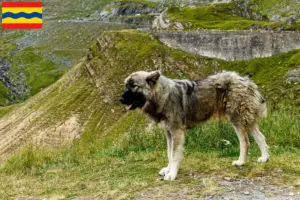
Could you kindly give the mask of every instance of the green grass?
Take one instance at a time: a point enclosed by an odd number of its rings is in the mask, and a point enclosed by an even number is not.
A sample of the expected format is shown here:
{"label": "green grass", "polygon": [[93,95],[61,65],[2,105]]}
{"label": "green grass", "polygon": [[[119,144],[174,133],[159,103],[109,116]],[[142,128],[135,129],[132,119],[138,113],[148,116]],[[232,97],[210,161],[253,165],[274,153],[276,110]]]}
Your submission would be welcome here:
{"label": "green grass", "polygon": [[[9,198],[17,195],[41,197],[62,196],[66,198],[94,195],[100,197],[107,197],[114,198],[122,196],[128,198],[139,195],[141,191],[168,184],[168,188],[174,188],[180,185],[187,188],[192,185],[198,184],[204,177],[217,175],[242,178],[273,175],[273,170],[282,169],[285,173],[285,177],[277,177],[280,184],[293,184],[299,174],[300,160],[299,126],[300,122],[299,113],[284,109],[268,113],[269,117],[261,122],[261,130],[266,136],[271,149],[271,162],[264,164],[256,165],[256,160],[259,155],[259,151],[255,142],[251,141],[252,146],[250,152],[249,159],[245,167],[238,169],[231,166],[231,161],[238,156],[238,148],[237,137],[228,123],[220,122],[210,122],[191,130],[187,133],[185,156],[177,181],[169,184],[157,181],[159,169],[166,164],[165,140],[161,130],[156,128],[150,133],[146,133],[137,126],[131,126],[127,133],[105,144],[98,140],[84,144],[77,141],[72,147],[62,149],[58,151],[41,149],[36,149],[30,146],[9,160],[1,171],[0,176],[3,181],[0,185],[1,189],[11,188],[4,193],[0,193],[2,197]],[[201,176],[196,181],[188,175],[192,173]],[[222,139],[230,140],[231,145],[227,146],[223,144]],[[96,151],[90,151],[90,146],[97,146]],[[203,188],[200,193],[205,192]]]}
{"label": "green grass", "polygon": [[58,63],[53,62],[51,59],[47,58],[40,54],[31,47],[27,47],[17,53],[14,57],[13,64],[9,71],[10,75],[13,79],[18,79],[22,72],[25,76],[26,82],[27,87],[29,88],[30,92],[24,97],[25,99],[39,92],[39,91],[53,83],[61,77],[65,73],[66,69],[64,66],[58,67]]}
{"label": "green grass", "polygon": [[107,0],[103,0],[99,1],[94,0],[83,2],[79,0],[65,1],[53,0],[43,3],[46,5],[44,5],[47,9],[45,10],[44,15],[51,19],[74,19],[84,17],[95,12],[96,11],[101,9],[106,5],[112,1]]}
{"label": "green grass", "polygon": [[59,79],[67,70],[71,66],[75,64],[81,58],[85,56],[92,40],[94,42],[101,32],[108,29],[114,29],[118,30],[128,27],[127,25],[115,25],[96,23],[60,23],[46,22],[43,28],[44,32],[36,35],[33,39],[32,37],[27,38],[29,45],[34,40],[32,45],[26,47],[20,51],[16,51],[17,43],[23,41],[24,31],[8,32],[6,33],[5,37],[0,38],[0,49],[3,49],[0,53],[0,59],[12,65],[9,72],[9,75],[16,85],[17,90],[21,95],[15,99],[10,97],[7,93],[5,87],[1,85],[1,105],[9,105],[14,101],[19,102],[23,102],[41,90],[44,89]]}
{"label": "green grass", "polygon": [[[75,64],[78,59],[85,55],[90,43],[105,29],[122,29],[127,27],[122,25],[116,25],[113,27],[109,25],[101,25],[98,23],[67,23],[52,22],[51,19],[74,19],[86,16],[98,10],[100,10],[106,5],[112,2],[106,1],[92,1],[88,3],[75,1],[61,1],[53,0],[45,4],[45,16],[47,16],[44,26],[44,33],[37,35],[34,39],[35,43],[33,47],[36,50],[29,55],[28,49],[25,49],[16,55],[16,43],[23,41],[23,36],[27,33],[23,31],[11,32],[0,38],[0,58],[10,63],[14,62],[12,69],[9,73],[14,80],[18,80],[17,82],[22,85],[20,98],[16,99],[17,102],[22,102],[53,83],[63,74],[70,65]],[[186,29],[216,29],[220,30],[235,29],[248,29],[253,25],[257,25],[261,28],[268,26],[274,28],[282,25],[286,28],[291,28],[280,22],[253,21],[234,14],[232,11],[236,5],[232,4],[220,4],[212,6],[206,6],[195,8],[179,8],[173,7],[169,9],[169,14],[172,20],[178,20],[184,23]],[[157,7],[161,4],[145,0],[122,0],[123,6],[139,7],[144,6]],[[132,22],[136,21],[150,20],[153,16],[123,16],[121,20]],[[21,67],[23,65],[20,60],[25,56],[31,58],[31,66]],[[267,2],[269,8],[273,1],[259,1],[257,9],[262,9]],[[1,87],[1,93],[4,99],[0,101],[4,104],[8,98],[7,93],[5,88]],[[26,80],[20,79],[20,74],[24,75]],[[293,25],[292,29],[297,29],[298,25]],[[292,2],[285,1],[289,6]],[[55,57],[48,56],[45,54],[51,54]],[[170,0],[167,4],[173,4]],[[68,63],[67,67],[65,63]]]}
{"label": "green grass", "polygon": [[[17,47],[16,43],[20,41],[20,40],[24,34],[23,30],[18,32],[12,32],[6,33],[4,36],[3,32],[0,32],[1,35],[0,40],[0,63],[6,65],[10,66],[11,63],[15,52]],[[13,97],[13,95],[11,91],[5,86],[3,82],[0,81],[0,107],[8,105],[10,105],[12,101]]]}
{"label": "green grass", "polygon": [[263,29],[269,27],[274,29],[282,25],[285,29],[289,29],[298,28],[293,26],[289,26],[282,22],[257,21],[248,19],[244,17],[234,14],[233,10],[237,9],[235,3],[230,3],[226,4],[220,4],[209,6],[205,6],[194,8],[186,8],[174,7],[170,7],[167,13],[172,22],[177,21],[182,22],[186,30],[203,29],[226,30],[248,30],[252,27],[256,27],[258,29]]}
{"label": "green grass", "polygon": [[49,19],[53,20],[53,19],[57,20],[61,19],[66,20],[71,19],[84,18],[96,12],[97,11],[102,10],[105,6],[114,2],[122,2],[124,7],[127,6],[133,6],[131,7],[139,6],[138,4],[146,5],[149,6],[153,7],[157,7],[157,3],[145,0],[112,0],[114,1],[106,0],[100,0],[102,1],[92,0],[87,2],[83,2],[78,0],[66,1],[51,0],[50,2],[47,2],[47,10],[45,10],[45,16],[50,16],[51,18]]}
{"label": "green grass", "polygon": [[9,105],[11,100],[12,95],[10,90],[1,82],[0,83],[0,107]]}
{"label": "green grass", "polygon": [[1,118],[9,113],[15,109],[16,109],[22,106],[22,104],[12,104],[14,105],[9,105],[4,107],[0,107],[0,118]]}
{"label": "green grass", "polygon": [[300,21],[300,2],[296,0],[279,0],[281,1],[275,0],[253,0],[249,1],[251,2],[253,9],[265,15],[267,15],[270,20],[274,15],[279,15],[283,17],[294,16],[296,17],[298,24]]}

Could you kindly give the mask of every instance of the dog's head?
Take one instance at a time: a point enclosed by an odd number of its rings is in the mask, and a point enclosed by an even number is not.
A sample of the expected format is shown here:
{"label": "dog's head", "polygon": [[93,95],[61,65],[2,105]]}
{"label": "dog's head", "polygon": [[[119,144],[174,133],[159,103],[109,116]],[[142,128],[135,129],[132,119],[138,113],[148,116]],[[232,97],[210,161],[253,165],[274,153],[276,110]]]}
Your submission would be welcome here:
{"label": "dog's head", "polygon": [[161,74],[160,71],[144,72],[146,71],[140,71],[133,73],[125,79],[125,91],[119,99],[121,103],[125,105],[128,110],[133,110],[137,108],[141,108],[145,105],[147,101],[151,99],[153,94],[153,90]]}

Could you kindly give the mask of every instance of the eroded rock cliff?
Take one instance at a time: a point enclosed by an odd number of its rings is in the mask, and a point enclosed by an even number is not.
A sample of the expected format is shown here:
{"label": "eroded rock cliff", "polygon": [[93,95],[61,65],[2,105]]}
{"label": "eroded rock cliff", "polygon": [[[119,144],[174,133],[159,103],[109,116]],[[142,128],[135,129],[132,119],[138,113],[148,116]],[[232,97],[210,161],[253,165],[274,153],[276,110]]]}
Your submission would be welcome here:
{"label": "eroded rock cliff", "polygon": [[212,31],[190,32],[163,32],[165,31],[157,33],[159,40],[170,47],[182,50],[189,53],[196,54],[209,57],[218,58],[231,61],[236,60],[247,60],[255,58],[262,58],[290,51],[291,50],[300,48],[300,34],[296,32],[272,32],[264,31],[260,32],[242,31]]}

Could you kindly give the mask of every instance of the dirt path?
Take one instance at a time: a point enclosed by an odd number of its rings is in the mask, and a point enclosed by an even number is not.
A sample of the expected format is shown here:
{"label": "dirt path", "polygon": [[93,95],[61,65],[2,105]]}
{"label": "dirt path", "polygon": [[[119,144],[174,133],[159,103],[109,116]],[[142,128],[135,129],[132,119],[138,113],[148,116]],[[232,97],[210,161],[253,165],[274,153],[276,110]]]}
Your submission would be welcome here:
{"label": "dirt path", "polygon": [[[168,182],[156,187],[150,187],[137,192],[135,196],[131,194],[122,194],[122,196],[117,196],[121,199],[150,200],[156,199],[159,200],[176,200],[191,199],[220,200],[258,200],[262,199],[267,200],[300,200],[300,190],[294,186],[283,185],[279,184],[279,180],[273,177],[269,176],[253,178],[238,178],[215,176],[199,177],[189,174],[190,178],[195,180],[195,182],[188,184],[176,180],[177,184],[171,184]],[[36,198],[32,197],[16,198],[16,200],[58,200],[65,199],[65,197],[58,197],[46,198]],[[111,199],[109,198],[102,198],[90,195],[92,196],[85,196],[70,198],[76,200],[94,200]],[[113,199],[118,199],[116,195]]]}
{"label": "dirt path", "polygon": [[[182,188],[179,183],[178,188],[170,188],[167,184],[160,187],[153,188],[149,188],[143,191],[141,191],[139,195],[134,198],[137,200],[168,199],[172,200],[193,199],[206,199],[208,200],[213,199],[236,200],[234,199],[247,200],[257,199],[280,200],[296,200],[300,199],[300,192],[293,186],[286,186],[278,185],[278,180],[268,176],[264,177],[260,177],[251,179],[249,178],[245,178],[237,179],[239,178],[221,177],[213,177],[199,178],[199,185],[183,186]],[[197,179],[197,177],[193,177]]]}

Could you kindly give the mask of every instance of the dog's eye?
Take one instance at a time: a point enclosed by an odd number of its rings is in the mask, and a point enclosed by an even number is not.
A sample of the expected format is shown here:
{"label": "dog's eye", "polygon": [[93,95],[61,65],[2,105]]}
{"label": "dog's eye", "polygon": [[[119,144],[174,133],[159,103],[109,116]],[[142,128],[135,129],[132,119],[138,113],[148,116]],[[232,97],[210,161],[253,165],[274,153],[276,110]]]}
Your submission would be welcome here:
{"label": "dog's eye", "polygon": [[128,83],[130,87],[134,88],[138,86],[139,85],[135,84],[133,80],[129,80],[129,83]]}
{"label": "dog's eye", "polygon": [[131,87],[133,85],[133,81],[130,79],[128,83]]}

